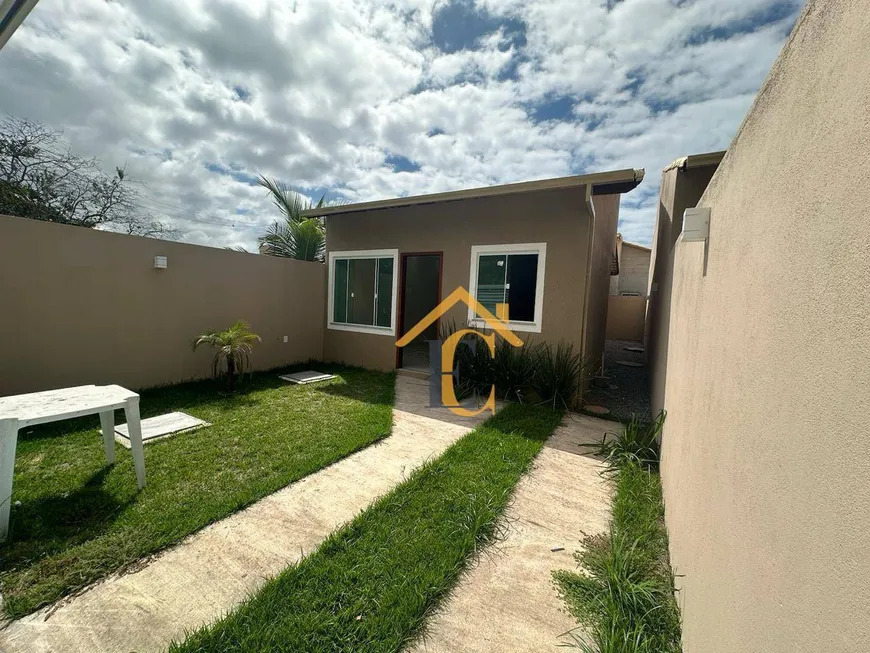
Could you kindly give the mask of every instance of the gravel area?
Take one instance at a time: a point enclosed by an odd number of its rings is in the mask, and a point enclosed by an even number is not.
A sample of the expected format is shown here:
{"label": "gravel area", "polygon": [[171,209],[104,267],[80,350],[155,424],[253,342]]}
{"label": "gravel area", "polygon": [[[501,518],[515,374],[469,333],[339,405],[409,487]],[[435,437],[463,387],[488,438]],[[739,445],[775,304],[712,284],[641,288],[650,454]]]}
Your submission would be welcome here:
{"label": "gravel area", "polygon": [[[597,387],[602,381],[596,381],[596,387],[591,388],[585,398],[585,404],[602,406],[611,412],[606,416],[627,422],[635,415],[645,420],[651,419],[651,413],[647,367],[644,353],[629,351],[625,348],[643,348],[643,343],[624,340],[608,340],[605,345],[604,366],[604,379],[605,387]],[[620,365],[619,361],[641,363],[641,367]]]}

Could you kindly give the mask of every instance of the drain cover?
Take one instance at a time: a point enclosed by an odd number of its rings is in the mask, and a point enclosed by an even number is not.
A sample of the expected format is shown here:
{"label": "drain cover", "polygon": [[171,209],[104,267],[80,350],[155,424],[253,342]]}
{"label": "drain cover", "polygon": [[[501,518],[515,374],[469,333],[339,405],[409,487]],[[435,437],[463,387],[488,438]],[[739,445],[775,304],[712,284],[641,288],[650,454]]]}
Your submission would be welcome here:
{"label": "drain cover", "polygon": [[[182,412],[174,412],[142,420],[140,420],[143,444],[168,437],[179,433],[194,430],[211,424]],[[129,431],[127,424],[115,426],[115,439],[126,448],[130,448]]]}
{"label": "drain cover", "polygon": [[587,405],[583,408],[588,412],[602,415],[607,414],[611,411],[605,407],[596,405]]}
{"label": "drain cover", "polygon": [[335,378],[335,375],[309,370],[292,374],[282,375],[278,377],[284,380],[296,384],[305,384],[328,380]]}

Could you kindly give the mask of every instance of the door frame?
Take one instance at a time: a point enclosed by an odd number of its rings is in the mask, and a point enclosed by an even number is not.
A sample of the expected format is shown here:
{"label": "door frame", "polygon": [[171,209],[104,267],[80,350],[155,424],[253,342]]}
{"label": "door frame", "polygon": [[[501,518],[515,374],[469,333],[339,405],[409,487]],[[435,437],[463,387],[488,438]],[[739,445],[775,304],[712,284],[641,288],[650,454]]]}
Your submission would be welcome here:
{"label": "door frame", "polygon": [[[442,302],[443,255],[443,251],[413,251],[413,252],[400,252],[400,263],[399,278],[397,296],[397,322],[396,326],[397,340],[401,338],[404,334],[404,329],[405,289],[407,258],[413,256],[438,256],[438,272],[437,301],[436,306]],[[396,346],[396,356],[395,363],[396,369],[402,369],[402,356],[403,348]],[[435,326],[440,330],[440,316]]]}

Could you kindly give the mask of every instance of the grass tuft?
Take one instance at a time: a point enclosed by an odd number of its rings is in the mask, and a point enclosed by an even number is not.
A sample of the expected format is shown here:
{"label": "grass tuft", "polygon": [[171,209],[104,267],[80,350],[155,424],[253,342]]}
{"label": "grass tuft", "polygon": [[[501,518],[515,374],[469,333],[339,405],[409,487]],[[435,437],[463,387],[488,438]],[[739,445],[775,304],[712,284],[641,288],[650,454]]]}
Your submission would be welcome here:
{"label": "grass tuft", "polygon": [[[0,548],[0,584],[6,616],[17,619],[167,546],[285,486],[387,436],[391,427],[395,375],[318,364],[318,368],[338,374],[337,380],[311,385],[291,385],[277,378],[278,371],[259,373],[240,381],[237,394],[227,396],[216,381],[202,381],[141,392],[142,418],[179,410],[210,422],[212,426],[147,445],[145,451],[147,486],[138,492],[130,452],[118,445],[116,465],[106,465],[97,416],[38,426],[20,434],[16,463],[10,541]],[[115,422],[124,423],[120,412]]]}
{"label": "grass tuft", "polygon": [[666,415],[662,410],[652,423],[641,421],[637,416],[633,416],[620,432],[612,432],[605,435],[598,447],[598,453],[603,456],[612,470],[617,470],[624,465],[634,463],[648,469],[657,468],[659,457],[659,439]]}
{"label": "grass tuft", "polygon": [[422,633],[428,616],[438,606],[480,549],[500,536],[499,520],[509,502],[512,490],[561,419],[561,413],[544,408],[512,404],[449,448],[442,456],[418,469],[404,482],[326,540],[318,550],[268,583],[263,589],[219,622],[194,632],[186,640],[169,648],[173,653],[254,651],[263,652],[295,651],[320,652],[360,651],[377,652],[398,651]]}
{"label": "grass tuft", "polygon": [[576,556],[583,573],[561,571],[554,573],[556,584],[572,612],[578,619],[585,634],[572,633],[574,645],[585,653],[677,653],[680,649],[680,619],[674,595],[673,576],[669,565],[667,533],[665,529],[660,480],[657,472],[658,450],[654,444],[664,419],[663,415],[651,425],[629,424],[622,436],[608,442],[602,450],[616,479],[616,488],[610,534],[586,537],[583,550]]}

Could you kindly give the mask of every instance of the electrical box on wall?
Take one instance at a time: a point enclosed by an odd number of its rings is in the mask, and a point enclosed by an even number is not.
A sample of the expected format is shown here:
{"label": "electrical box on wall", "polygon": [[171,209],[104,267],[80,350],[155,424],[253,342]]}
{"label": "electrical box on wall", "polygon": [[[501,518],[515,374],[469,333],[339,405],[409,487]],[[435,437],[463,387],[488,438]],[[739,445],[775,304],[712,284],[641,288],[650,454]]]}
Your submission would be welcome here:
{"label": "electrical box on wall", "polygon": [[683,242],[695,242],[708,240],[709,234],[709,230],[711,211],[709,207],[701,207],[697,208],[689,208],[684,211],[683,219],[682,238]]}

